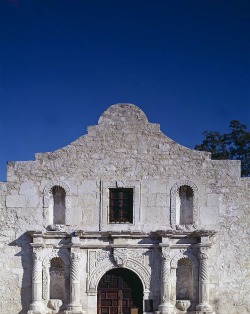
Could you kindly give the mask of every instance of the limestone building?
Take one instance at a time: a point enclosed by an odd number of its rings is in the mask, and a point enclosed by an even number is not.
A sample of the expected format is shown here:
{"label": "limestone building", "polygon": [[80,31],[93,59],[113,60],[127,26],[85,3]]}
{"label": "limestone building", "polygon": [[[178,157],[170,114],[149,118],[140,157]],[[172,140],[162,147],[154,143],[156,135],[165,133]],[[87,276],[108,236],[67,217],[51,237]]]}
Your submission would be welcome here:
{"label": "limestone building", "polygon": [[0,184],[1,227],[0,284],[0,314],[41,314],[56,313],[79,314],[140,314],[145,313],[172,314],[182,313],[205,314],[209,313],[224,314],[249,314],[249,269],[248,239],[249,225],[248,218],[250,198],[250,178],[240,178],[240,161],[215,161],[210,159],[210,153],[190,150],[174,142],[162,133],[158,124],[149,123],[144,113],[136,106],[129,104],[120,104],[109,107],[99,118],[98,125],[89,127],[88,133],[67,146],[53,152],[36,154],[34,161],[18,162],[8,162],[7,181]]}

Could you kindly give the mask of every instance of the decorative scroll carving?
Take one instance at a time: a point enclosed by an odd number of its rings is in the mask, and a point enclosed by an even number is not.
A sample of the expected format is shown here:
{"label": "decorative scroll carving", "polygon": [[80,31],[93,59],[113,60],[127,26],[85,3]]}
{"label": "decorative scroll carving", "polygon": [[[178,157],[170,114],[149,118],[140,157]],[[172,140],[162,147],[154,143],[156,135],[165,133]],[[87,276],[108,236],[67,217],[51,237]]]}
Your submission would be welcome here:
{"label": "decorative scroll carving", "polygon": [[48,284],[49,286],[48,282],[49,278],[48,274],[48,270],[44,265],[43,267],[43,299],[46,300],[49,298],[48,289]]}
{"label": "decorative scroll carving", "polygon": [[111,253],[110,250],[104,249],[100,249],[96,251],[96,256],[97,254],[96,258],[97,262],[100,262],[101,261],[109,258]]}
{"label": "decorative scroll carving", "polygon": [[70,267],[70,262],[69,255],[62,251],[60,250],[54,249],[44,257],[43,262],[43,266],[48,267],[50,267],[50,261],[52,258],[61,257],[64,262],[65,268]]}
{"label": "decorative scroll carving", "polygon": [[[198,199],[198,189],[196,185],[192,182],[188,180],[182,180],[184,181],[177,182],[171,189],[171,224],[172,228],[176,228],[176,199],[178,195],[179,188],[182,186],[188,186],[192,188],[194,194],[193,197],[193,228],[196,229],[199,224],[199,218]],[[187,226],[188,229],[190,229],[190,226]]]}
{"label": "decorative scroll carving", "polygon": [[99,281],[104,274],[109,270],[117,267],[109,260],[103,260],[94,271],[92,275],[90,276],[88,284],[88,290],[97,290],[97,286]]}
{"label": "decorative scroll carving", "polygon": [[149,289],[150,287],[150,274],[147,269],[136,261],[131,259],[128,259],[126,264],[127,268],[132,270],[141,278],[144,283],[145,289]]}
{"label": "decorative scroll carving", "polygon": [[113,255],[115,261],[117,265],[117,266],[124,267],[126,263],[128,256],[128,252],[127,248],[114,248]]}
{"label": "decorative scroll carving", "polygon": [[88,260],[89,268],[89,275],[90,273],[91,275],[94,270],[96,266],[96,251],[89,251],[88,258],[89,256],[89,262]]}
{"label": "decorative scroll carving", "polygon": [[[90,276],[88,282],[88,289],[89,293],[91,291],[96,293],[99,281],[104,274],[109,270],[115,268],[117,268],[117,265],[109,258],[110,259],[106,259],[99,263],[97,267]],[[135,272],[141,280],[145,290],[150,288],[150,274],[148,270],[142,265],[135,260],[129,259],[129,257],[126,261],[126,265],[125,267]]]}
{"label": "decorative scroll carving", "polygon": [[[128,254],[130,259],[132,259],[137,260],[140,264],[145,265],[144,258],[145,250],[139,250],[135,249],[133,250],[128,250]],[[147,257],[148,259],[148,256]]]}
{"label": "decorative scroll carving", "polygon": [[195,256],[190,253],[186,251],[182,253],[182,252],[179,253],[174,256],[171,261],[171,268],[175,268],[176,270],[178,262],[178,261],[183,258],[189,258],[192,262],[194,268],[197,269],[198,269],[198,262]]}

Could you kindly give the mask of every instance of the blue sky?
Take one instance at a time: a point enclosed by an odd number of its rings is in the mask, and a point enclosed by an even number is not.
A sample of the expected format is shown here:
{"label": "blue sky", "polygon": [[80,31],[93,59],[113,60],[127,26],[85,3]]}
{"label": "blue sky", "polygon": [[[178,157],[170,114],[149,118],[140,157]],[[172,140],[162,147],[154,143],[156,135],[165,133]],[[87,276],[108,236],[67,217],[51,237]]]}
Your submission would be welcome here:
{"label": "blue sky", "polygon": [[87,126],[96,124],[99,117],[106,108],[115,103],[134,103],[145,112],[150,122],[159,123],[163,132],[178,143],[191,148],[202,141],[202,131],[209,130],[228,131],[229,120],[237,119],[250,126],[249,68],[250,2],[246,0],[132,0],[78,0],[1,0],[0,17],[1,34],[0,47],[0,181],[6,181],[6,161],[33,160],[35,153],[55,150],[68,144],[85,133]]}

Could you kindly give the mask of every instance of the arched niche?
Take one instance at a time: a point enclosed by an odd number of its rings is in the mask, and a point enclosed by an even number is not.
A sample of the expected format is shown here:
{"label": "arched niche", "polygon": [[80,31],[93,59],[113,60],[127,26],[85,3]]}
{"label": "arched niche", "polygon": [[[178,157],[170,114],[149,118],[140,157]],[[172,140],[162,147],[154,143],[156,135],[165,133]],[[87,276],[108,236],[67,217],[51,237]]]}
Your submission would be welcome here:
{"label": "arched niche", "polygon": [[50,263],[49,272],[50,280],[49,299],[56,299],[65,300],[66,298],[66,283],[65,268],[64,261],[59,257],[55,257],[50,260]]}
{"label": "arched niche", "polygon": [[186,257],[179,260],[178,261],[176,271],[176,299],[179,300],[193,300],[193,289],[194,291],[193,282],[193,269],[191,260]]}
{"label": "arched niche", "polygon": [[43,284],[42,282],[43,289],[42,294],[44,300],[48,301],[54,298],[50,298],[55,294],[51,294],[52,290],[52,285],[57,283],[51,283],[51,276],[53,272],[53,266],[55,271],[54,274],[54,280],[58,276],[61,280],[60,284],[61,290],[63,283],[65,288],[63,293],[64,297],[63,302],[69,302],[70,294],[70,260],[69,255],[59,250],[53,250],[47,254],[44,258],[42,263],[43,267]]}
{"label": "arched niche", "polygon": [[184,180],[176,183],[171,189],[171,225],[174,229],[179,226],[185,226],[189,227],[191,226],[195,228],[199,225],[199,220],[198,197],[198,189],[196,185],[192,182],[188,180]]}
{"label": "arched niche", "polygon": [[173,257],[170,263],[171,271],[171,283],[172,299],[175,303],[177,299],[178,300],[191,300],[191,309],[195,309],[195,307],[198,303],[198,281],[199,265],[196,257],[192,254],[186,251],[180,252]]}
{"label": "arched niche", "polygon": [[50,225],[70,225],[71,202],[70,201],[71,192],[69,187],[66,183],[59,181],[54,181],[49,184],[44,188],[43,195],[43,205],[44,209],[45,225],[49,226]]}

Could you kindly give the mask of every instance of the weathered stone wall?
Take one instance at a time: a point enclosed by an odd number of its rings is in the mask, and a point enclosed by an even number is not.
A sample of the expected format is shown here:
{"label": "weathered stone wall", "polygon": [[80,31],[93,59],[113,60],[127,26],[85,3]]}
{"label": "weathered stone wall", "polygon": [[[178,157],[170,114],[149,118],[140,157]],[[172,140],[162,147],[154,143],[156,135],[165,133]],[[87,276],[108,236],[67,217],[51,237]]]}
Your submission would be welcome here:
{"label": "weathered stone wall", "polygon": [[[136,105],[112,105],[100,118],[97,125],[88,128],[88,134],[81,137],[69,145],[53,152],[36,154],[34,161],[8,163],[7,182],[0,185],[0,235],[1,239],[0,274],[1,281],[0,290],[0,313],[4,314],[17,313],[22,314],[27,312],[31,299],[31,287],[32,265],[30,238],[27,231],[36,230],[45,231],[50,222],[48,199],[50,189],[55,185],[65,186],[66,194],[66,218],[69,232],[78,229],[89,231],[108,230],[114,231],[131,230],[145,232],[171,229],[171,209],[173,214],[173,190],[175,186],[189,184],[194,187],[197,200],[196,224],[192,228],[216,230],[217,234],[212,239],[213,244],[210,253],[209,264],[211,297],[211,303],[218,314],[230,313],[235,314],[249,313],[250,309],[247,297],[250,291],[247,285],[249,274],[248,240],[249,224],[248,218],[250,199],[249,186],[250,182],[248,178],[240,178],[240,161],[211,161],[209,153],[190,150],[174,142],[161,132],[158,124],[150,124],[143,112]],[[107,205],[108,191],[109,187],[133,187],[135,191],[135,225],[108,225],[107,220]]]}

